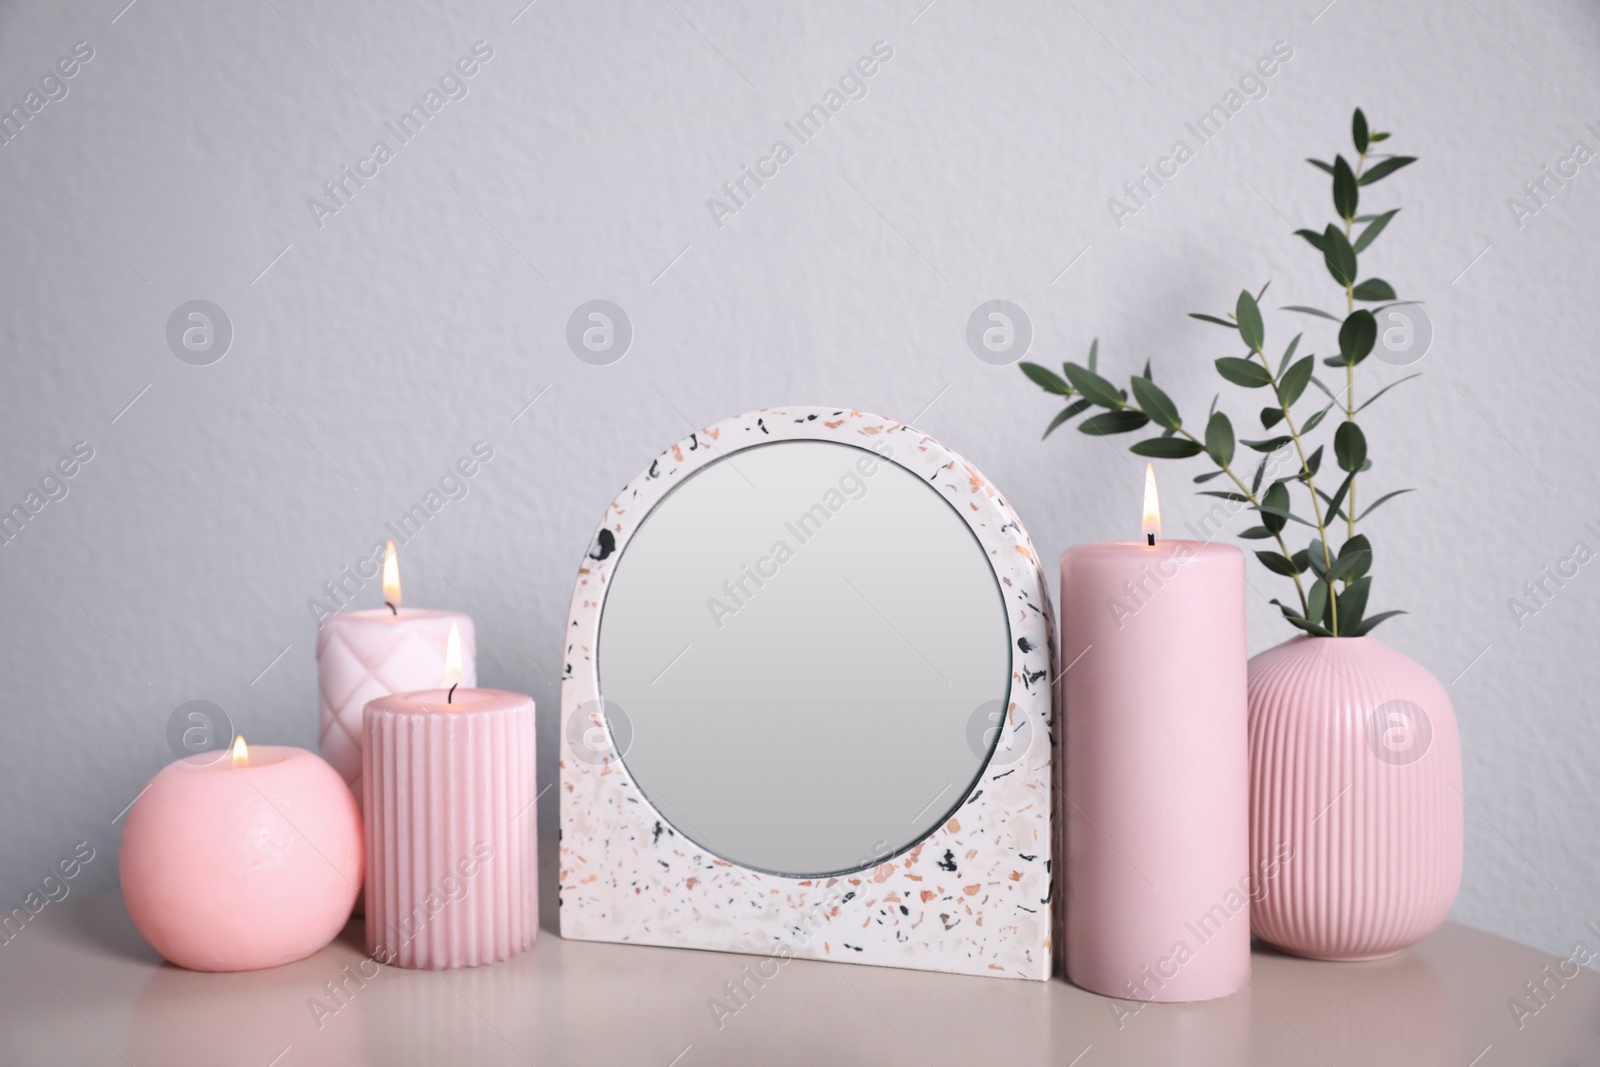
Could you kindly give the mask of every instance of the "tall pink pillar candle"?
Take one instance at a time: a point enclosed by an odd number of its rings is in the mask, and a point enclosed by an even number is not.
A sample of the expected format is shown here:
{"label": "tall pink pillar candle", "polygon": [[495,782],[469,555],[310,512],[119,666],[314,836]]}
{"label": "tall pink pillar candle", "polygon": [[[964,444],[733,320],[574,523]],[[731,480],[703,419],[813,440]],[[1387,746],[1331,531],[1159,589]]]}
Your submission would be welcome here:
{"label": "tall pink pillar candle", "polygon": [[1195,1001],[1227,996],[1249,980],[1250,897],[1263,889],[1249,869],[1244,555],[1234,546],[1179,540],[1100,543],[1069,548],[1061,560],[1063,711],[1065,719],[1065,955],[1069,980],[1103,996],[1159,1002]]}
{"label": "tall pink pillar candle", "polygon": [[538,928],[534,703],[528,696],[494,690],[457,688],[450,699],[445,688],[373,699],[364,714],[364,779],[367,834],[366,941],[376,960],[403,967],[438,970],[482,965],[515,956],[534,942]]}
{"label": "tall pink pillar candle", "polygon": [[386,608],[343,612],[324,619],[317,638],[319,697],[319,751],[346,780],[359,801],[362,796],[362,713],[367,703],[379,696],[436,687],[445,676],[445,651],[452,622],[459,628],[462,652],[461,685],[476,685],[475,629],[471,616],[458,612],[399,607],[397,615]]}

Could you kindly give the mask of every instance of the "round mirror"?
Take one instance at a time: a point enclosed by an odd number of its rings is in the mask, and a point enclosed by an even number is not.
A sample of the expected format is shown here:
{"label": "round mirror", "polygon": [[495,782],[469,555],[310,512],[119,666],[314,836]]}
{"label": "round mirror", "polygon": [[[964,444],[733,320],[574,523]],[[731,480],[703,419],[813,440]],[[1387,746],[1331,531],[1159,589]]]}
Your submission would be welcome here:
{"label": "round mirror", "polygon": [[939,491],[886,456],[848,444],[789,439],[746,448],[705,465],[678,484],[644,518],[616,560],[601,612],[595,659],[602,705],[627,773],[676,831],[722,859],[765,872],[806,878],[864,869],[914,846],[963,804],[995,748],[1011,682],[1010,630],[995,570],[971,529]]}

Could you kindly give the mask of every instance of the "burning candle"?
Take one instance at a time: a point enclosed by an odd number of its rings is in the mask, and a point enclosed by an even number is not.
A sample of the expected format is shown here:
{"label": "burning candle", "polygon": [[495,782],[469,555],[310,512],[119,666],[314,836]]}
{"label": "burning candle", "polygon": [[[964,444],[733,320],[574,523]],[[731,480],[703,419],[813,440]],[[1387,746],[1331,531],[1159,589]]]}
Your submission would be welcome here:
{"label": "burning candle", "polygon": [[449,632],[456,628],[462,645],[461,678],[468,687],[477,684],[473,619],[460,612],[401,608],[402,598],[398,564],[393,540],[386,543],[382,575],[384,608],[339,613],[324,620],[318,634],[317,651],[319,686],[319,748],[323,756],[340,772],[359,800],[362,796],[362,712],[367,703],[376,697],[435,685],[441,677]]}
{"label": "burning candle", "polygon": [[122,836],[119,864],[123,896],[136,928],[164,958],[182,967],[204,971],[244,971],[276,966],[307,957],[329,943],[347,920],[363,877],[362,825],[354,796],[337,772],[318,756],[297,747],[249,746],[240,736],[226,760],[207,753],[178,760],[157,773],[132,806]]}
{"label": "burning candle", "polygon": [[1065,954],[1069,980],[1102,996],[1151,1001],[1194,1001],[1229,995],[1249,980],[1250,899],[1266,889],[1249,871],[1244,555],[1233,545],[1162,539],[1154,470],[1147,466],[1141,540],[1073,546],[1061,556],[1061,590],[1065,756]]}
{"label": "burning candle", "polygon": [[378,697],[366,706],[363,723],[364,799],[367,821],[366,946],[378,960],[403,967],[439,970],[480,965],[512,957],[532,944],[538,931],[534,703],[528,696],[494,690],[461,687],[460,635],[452,628],[440,688]]}

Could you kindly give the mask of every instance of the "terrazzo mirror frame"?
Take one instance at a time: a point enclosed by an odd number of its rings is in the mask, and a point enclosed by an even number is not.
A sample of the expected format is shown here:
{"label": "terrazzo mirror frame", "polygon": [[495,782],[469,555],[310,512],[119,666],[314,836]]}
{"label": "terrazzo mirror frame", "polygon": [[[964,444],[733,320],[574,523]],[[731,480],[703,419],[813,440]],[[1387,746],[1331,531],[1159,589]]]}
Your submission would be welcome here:
{"label": "terrazzo mirror frame", "polygon": [[[1056,885],[1052,830],[1059,741],[1052,728],[1053,626],[1046,582],[1032,543],[1007,502],[959,455],[907,425],[853,409],[791,407],[764,409],[701,428],[663,451],[610,503],[579,569],[566,630],[561,696],[559,903],[563,938],[714,950],[1046,981],[1051,974]],[[631,538],[658,503],[697,471],[740,450],[780,441],[824,441],[878,451],[937,491],[967,525],[986,555],[998,585],[1010,630],[1010,685],[1005,732],[1024,746],[1020,755],[986,759],[969,793],[952,815],[917,844],[875,866],[838,876],[792,877],[749,869],[718,857],[677,831],[632,779],[601,708],[596,651],[608,583]]]}

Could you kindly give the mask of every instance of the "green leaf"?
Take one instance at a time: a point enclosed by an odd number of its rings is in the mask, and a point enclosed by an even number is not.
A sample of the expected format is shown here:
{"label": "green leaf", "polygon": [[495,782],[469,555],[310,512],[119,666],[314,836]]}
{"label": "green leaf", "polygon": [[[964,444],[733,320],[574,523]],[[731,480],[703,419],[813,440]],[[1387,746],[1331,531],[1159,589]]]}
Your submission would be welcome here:
{"label": "green leaf", "polygon": [[1186,458],[1199,454],[1203,449],[1198,443],[1181,438],[1171,437],[1156,437],[1137,442],[1130,446],[1130,451],[1136,454],[1151,458],[1179,459]]}
{"label": "green leaf", "polygon": [[1374,402],[1389,390],[1402,383],[1421,376],[1420,372],[1406,376],[1385,386],[1355,409],[1357,414],[1366,407]]}
{"label": "green leaf", "polygon": [[1305,466],[1313,477],[1319,471],[1321,459],[1323,454],[1323,446],[1319,445],[1305,461]]}
{"label": "green leaf", "polygon": [[1356,151],[1361,154],[1365,154],[1369,145],[1369,134],[1367,121],[1361,109],[1357,108],[1353,114],[1352,123],[1352,135]]}
{"label": "green leaf", "polygon": [[1309,382],[1315,366],[1315,356],[1309,355],[1294,363],[1280,379],[1278,392],[1280,404],[1285,407],[1290,407],[1300,398]]}
{"label": "green leaf", "polygon": [[1248,528],[1236,535],[1242,539],[1267,539],[1272,537],[1273,533],[1264,526],[1257,526]]}
{"label": "green leaf", "polygon": [[1319,577],[1325,573],[1326,567],[1326,562],[1323,543],[1319,538],[1313,538],[1306,549],[1309,566],[1312,572]]}
{"label": "green leaf", "polygon": [[1263,366],[1250,360],[1237,357],[1221,357],[1214,362],[1220,375],[1232,383],[1247,388],[1259,388],[1272,384],[1271,374]]}
{"label": "green leaf", "polygon": [[1087,419],[1079,425],[1079,430],[1086,434],[1098,436],[1111,435],[1134,431],[1143,427],[1151,420],[1142,412],[1129,409],[1103,411]]}
{"label": "green leaf", "polygon": [[1071,384],[1083,397],[1100,406],[1115,409],[1121,408],[1123,404],[1122,396],[1112,384],[1093,371],[1067,362],[1062,366]]}
{"label": "green leaf", "polygon": [[1369,539],[1363,534],[1356,534],[1348,539],[1341,548],[1340,553],[1341,560],[1348,553],[1365,551],[1369,556],[1368,564],[1349,576],[1349,580],[1353,581],[1364,576],[1370,566],[1370,557],[1372,550]]}
{"label": "green leaf", "polygon": [[1287,611],[1284,616],[1287,621],[1314,636],[1325,637],[1334,637],[1333,633],[1325,627],[1305,620]]}
{"label": "green leaf", "polygon": [[1322,310],[1306,306],[1284,306],[1282,310],[1292,311],[1321,317],[1333,321],[1337,322],[1341,321],[1338,317]]}
{"label": "green leaf", "polygon": [[1320,252],[1323,251],[1323,238],[1320,232],[1308,229],[1300,229],[1295,231],[1296,235],[1300,236]]}
{"label": "green leaf", "polygon": [[1041,439],[1047,438],[1056,429],[1093,405],[1088,400],[1080,399],[1067,406],[1056,416],[1047,429]]}
{"label": "green leaf", "polygon": [[1289,496],[1286,486],[1278,481],[1270,487],[1260,503],[1258,510],[1261,516],[1261,523],[1274,533],[1281,532],[1288,520]]}
{"label": "green leaf", "polygon": [[1277,574],[1288,577],[1293,577],[1297,574],[1293,562],[1280,552],[1262,550],[1255,553],[1257,558],[1270,570]]}
{"label": "green leaf", "polygon": [[1372,132],[1369,138],[1370,142],[1375,143],[1386,140],[1392,135],[1388,132]]}
{"label": "green leaf", "polygon": [[1270,455],[1264,455],[1261,460],[1254,474],[1251,491],[1253,493],[1258,492],[1263,478]]}
{"label": "green leaf", "polygon": [[1342,219],[1351,220],[1356,213],[1359,196],[1355,174],[1342,154],[1335,157],[1333,173],[1333,199],[1337,214]]}
{"label": "green leaf", "polygon": [[1235,439],[1231,422],[1226,415],[1220,412],[1214,412],[1207,423],[1205,438],[1205,449],[1215,463],[1224,467],[1231,463],[1235,452]]}
{"label": "green leaf", "polygon": [[1334,224],[1329,224],[1324,231],[1324,259],[1329,272],[1341,286],[1350,286],[1355,283],[1357,276],[1357,257],[1345,235]]}
{"label": "green leaf", "polygon": [[1308,550],[1302,549],[1292,554],[1291,558],[1295,565],[1298,572],[1304,573],[1309,567],[1309,555]]}
{"label": "green leaf", "polygon": [[1228,328],[1233,329],[1237,329],[1236,324],[1221,318],[1207,314],[1201,313],[1189,313],[1189,317]]}
{"label": "green leaf", "polygon": [[1133,394],[1143,412],[1154,422],[1169,429],[1178,429],[1181,425],[1179,413],[1167,394],[1152,382],[1147,375],[1142,377],[1136,375],[1130,379]]}
{"label": "green leaf", "polygon": [[1349,636],[1364,636],[1381,623],[1390,618],[1408,613],[1402,610],[1393,610],[1383,612],[1365,619]]}
{"label": "green leaf", "polygon": [[1088,358],[1088,369],[1092,372],[1097,372],[1098,346],[1098,338],[1092,340]]}
{"label": "green leaf", "polygon": [[1290,442],[1292,437],[1286,435],[1266,439],[1256,440],[1241,440],[1239,443],[1263,453],[1270,453]]}
{"label": "green leaf", "polygon": [[1367,451],[1367,444],[1363,433],[1355,422],[1347,420],[1341,423],[1335,432],[1334,443],[1335,455],[1339,466],[1342,470],[1353,473],[1359,471],[1366,459]]}
{"label": "green leaf", "polygon": [[1377,323],[1372,313],[1365,309],[1359,309],[1346,318],[1339,331],[1339,340],[1341,360],[1351,365],[1357,365],[1371,353],[1377,338]]}
{"label": "green leaf", "polygon": [[1264,341],[1264,330],[1259,307],[1255,298],[1246,290],[1241,290],[1237,300],[1235,314],[1242,340],[1253,351],[1260,351]]}
{"label": "green leaf", "polygon": [[1359,184],[1364,186],[1372,184],[1402,168],[1416,161],[1415,157],[1403,156],[1395,156],[1383,160],[1365,172],[1359,180]]}
{"label": "green leaf", "polygon": [[1238,502],[1249,503],[1249,497],[1233,491],[1208,491],[1199,491],[1197,495],[1208,496]]}
{"label": "green leaf", "polygon": [[1330,583],[1346,578],[1359,569],[1364,570],[1370,563],[1371,553],[1363,550],[1341,555],[1326,572],[1322,577]]}
{"label": "green leaf", "polygon": [[1280,366],[1280,377],[1283,370],[1289,363],[1298,347],[1300,342],[1303,337],[1303,333],[1297,333],[1291,340],[1284,353],[1281,359]]}
{"label": "green leaf", "polygon": [[1074,391],[1064,379],[1047,368],[1031,362],[1022,362],[1020,366],[1025,375],[1048,393],[1064,396],[1073,395]]}
{"label": "green leaf", "polygon": [[1352,292],[1352,296],[1357,300],[1373,302],[1396,299],[1396,294],[1391,285],[1381,278],[1370,278],[1356,285]]}
{"label": "green leaf", "polygon": [[1333,172],[1333,166],[1323,161],[1308,158],[1306,161],[1331,175]]}
{"label": "green leaf", "polygon": [[1301,435],[1304,436],[1314,430],[1332,409],[1336,405],[1330,404],[1312,415],[1301,428]]}
{"label": "green leaf", "polygon": [[1312,635],[1322,637],[1330,637],[1335,636],[1327,628],[1319,624],[1311,622],[1299,616],[1283,605],[1279,604],[1286,621]]}
{"label": "green leaf", "polygon": [[1347,474],[1334,494],[1330,496],[1319,492],[1328,505],[1329,510],[1326,515],[1326,521],[1331,524],[1340,517],[1343,500],[1353,481],[1354,474]]}
{"label": "green leaf", "polygon": [[1365,250],[1378,236],[1400,209],[1394,209],[1375,217],[1363,230],[1354,243],[1353,250],[1358,254]]}
{"label": "green leaf", "polygon": [[1326,617],[1328,602],[1329,587],[1325,580],[1319,578],[1312,583],[1307,593],[1307,614],[1309,618],[1320,622]]}
{"label": "green leaf", "polygon": [[1400,495],[1414,491],[1413,489],[1403,489],[1385,494],[1367,506],[1359,515],[1358,521],[1364,521],[1378,506],[1391,499]]}
{"label": "green leaf", "polygon": [[1264,429],[1270,429],[1284,418],[1283,408],[1267,406],[1261,409],[1259,418]]}
{"label": "green leaf", "polygon": [[[1255,510],[1263,515],[1263,524],[1277,532],[1281,531],[1287,520],[1292,520],[1306,526],[1315,528],[1315,524],[1293,514],[1290,510],[1288,493],[1285,483],[1281,481],[1274,484]],[[1275,523],[1267,518],[1268,516],[1281,521]]]}
{"label": "green leaf", "polygon": [[1203,484],[1224,475],[1226,471],[1220,470],[1215,470],[1197,476],[1192,480],[1196,484]]}
{"label": "green leaf", "polygon": [[1348,633],[1359,626],[1365,610],[1372,580],[1369,576],[1349,581],[1346,587],[1337,597],[1339,623],[1341,631]]}

